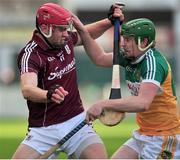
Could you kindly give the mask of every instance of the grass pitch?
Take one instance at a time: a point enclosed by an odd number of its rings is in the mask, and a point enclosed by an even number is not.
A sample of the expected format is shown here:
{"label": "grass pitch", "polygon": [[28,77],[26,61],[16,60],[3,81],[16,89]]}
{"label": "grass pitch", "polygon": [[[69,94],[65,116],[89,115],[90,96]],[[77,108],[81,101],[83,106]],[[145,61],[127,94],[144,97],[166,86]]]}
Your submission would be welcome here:
{"label": "grass pitch", "polygon": [[[27,124],[26,120],[22,119],[5,119],[7,120],[1,119],[0,122],[0,159],[10,159],[18,146],[25,136],[26,134],[27,128]],[[102,138],[106,146],[108,153],[109,157],[122,145],[131,135],[132,130],[136,129],[138,127],[136,126],[134,118],[132,118],[126,117],[123,121],[123,122],[116,126],[112,127],[105,126],[100,123],[99,121],[95,121],[93,126],[97,132]],[[57,158],[66,158],[66,154],[59,154],[61,155]]]}

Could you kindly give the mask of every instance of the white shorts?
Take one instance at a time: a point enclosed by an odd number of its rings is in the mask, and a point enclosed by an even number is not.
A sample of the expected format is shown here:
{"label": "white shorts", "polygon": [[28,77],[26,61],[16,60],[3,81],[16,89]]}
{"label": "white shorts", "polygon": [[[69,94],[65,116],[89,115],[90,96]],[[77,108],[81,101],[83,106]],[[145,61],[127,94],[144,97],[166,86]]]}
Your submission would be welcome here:
{"label": "white shorts", "polygon": [[126,145],[134,150],[139,154],[139,158],[142,159],[180,159],[180,134],[173,136],[147,136],[139,134],[138,130],[133,132],[133,137],[127,141],[124,145]]}
{"label": "white shorts", "polygon": [[[41,154],[44,154],[51,146],[56,144],[67,134],[80,123],[85,119],[85,113],[82,113],[77,116],[65,122],[58,124],[53,125],[46,127],[35,127],[29,128],[30,130],[25,138],[22,143],[27,145],[31,147]],[[74,157],[79,158],[82,151],[88,146],[95,143],[103,143],[101,139],[96,133],[93,129],[91,125],[86,125],[82,128],[74,135],[61,146],[60,147],[55,154],[50,157],[50,158],[54,158],[62,151],[66,153],[69,157]]]}

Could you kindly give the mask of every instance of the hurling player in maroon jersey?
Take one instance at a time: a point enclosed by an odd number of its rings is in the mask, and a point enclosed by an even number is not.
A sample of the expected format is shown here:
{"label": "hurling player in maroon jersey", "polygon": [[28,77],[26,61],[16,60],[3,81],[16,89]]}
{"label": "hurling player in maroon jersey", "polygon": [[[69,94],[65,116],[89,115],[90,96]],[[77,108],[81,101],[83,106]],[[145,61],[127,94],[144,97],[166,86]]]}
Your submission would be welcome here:
{"label": "hurling player in maroon jersey", "polygon": [[[46,3],[38,9],[36,17],[36,28],[31,39],[18,55],[18,67],[20,71],[20,78],[22,94],[27,101],[27,105],[29,110],[28,125],[28,131],[27,135],[14,154],[12,159],[34,159],[45,153],[47,151],[54,145],[58,143],[61,139],[81,122],[85,119],[85,114],[79,92],[77,83],[76,70],[76,64],[73,47],[82,44],[87,47],[83,40],[83,34],[84,30],[81,30],[81,23],[77,17],[73,16],[71,12],[56,4],[52,3]],[[106,159],[107,157],[107,153],[104,145],[101,139],[92,128],[92,125],[86,125],[81,129],[71,138],[64,143],[51,158],[54,158],[58,152],[63,151],[71,158]],[[104,32],[112,26],[111,22],[107,19],[102,20],[85,26],[87,32],[95,39],[102,35]],[[101,59],[102,55],[95,55],[99,52],[93,52],[89,57],[95,64],[103,66],[103,64],[112,65],[112,55],[106,55],[105,58]],[[71,26],[74,21],[76,31],[72,31]],[[114,16],[119,17],[119,15],[112,13]]]}

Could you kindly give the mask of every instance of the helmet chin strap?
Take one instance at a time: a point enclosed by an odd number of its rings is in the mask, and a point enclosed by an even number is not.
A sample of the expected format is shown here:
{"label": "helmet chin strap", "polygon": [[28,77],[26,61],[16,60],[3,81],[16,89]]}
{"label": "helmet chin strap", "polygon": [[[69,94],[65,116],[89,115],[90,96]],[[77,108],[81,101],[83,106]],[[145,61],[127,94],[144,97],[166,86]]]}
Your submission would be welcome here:
{"label": "helmet chin strap", "polygon": [[45,34],[41,29],[39,26],[40,33],[41,32],[46,38],[50,38],[52,35],[52,26],[50,26],[49,29],[49,34]]}
{"label": "helmet chin strap", "polygon": [[53,29],[52,28],[54,27],[50,26],[49,29],[49,34],[45,34],[41,29],[42,28],[38,27],[39,30],[42,35],[47,43],[48,43],[49,46],[51,46],[51,48],[56,49],[63,48],[67,43],[62,44],[58,44],[58,45],[50,43],[48,39],[46,38],[50,38],[52,35],[52,31]]}
{"label": "helmet chin strap", "polygon": [[141,45],[141,39],[142,38],[138,37],[138,49],[143,52],[152,46],[154,43],[153,41],[147,46],[144,48],[143,48],[139,45]]}
{"label": "helmet chin strap", "polygon": [[43,37],[46,42],[51,48],[55,48],[48,40],[47,38],[50,38],[52,35],[52,26],[50,26],[49,34],[44,34],[46,33],[42,32],[41,28],[37,25],[37,28],[39,32]]}

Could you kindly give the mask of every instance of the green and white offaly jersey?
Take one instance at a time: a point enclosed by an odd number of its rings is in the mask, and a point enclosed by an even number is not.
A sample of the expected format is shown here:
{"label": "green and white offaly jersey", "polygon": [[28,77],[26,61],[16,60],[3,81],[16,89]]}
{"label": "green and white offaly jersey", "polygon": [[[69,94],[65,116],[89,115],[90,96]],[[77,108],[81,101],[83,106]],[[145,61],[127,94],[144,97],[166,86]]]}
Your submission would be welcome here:
{"label": "green and white offaly jersey", "polygon": [[120,65],[125,68],[126,79],[127,85],[132,95],[137,96],[139,92],[140,84],[146,82],[152,83],[159,86],[159,91],[155,97],[148,111],[137,113],[137,121],[140,127],[140,133],[148,135],[167,135],[171,132],[176,133],[180,133],[180,123],[178,115],[178,108],[176,98],[174,83],[172,78],[172,74],[170,66],[166,59],[157,49],[151,48],[145,54],[140,57],[133,63],[129,61],[120,54]]}

